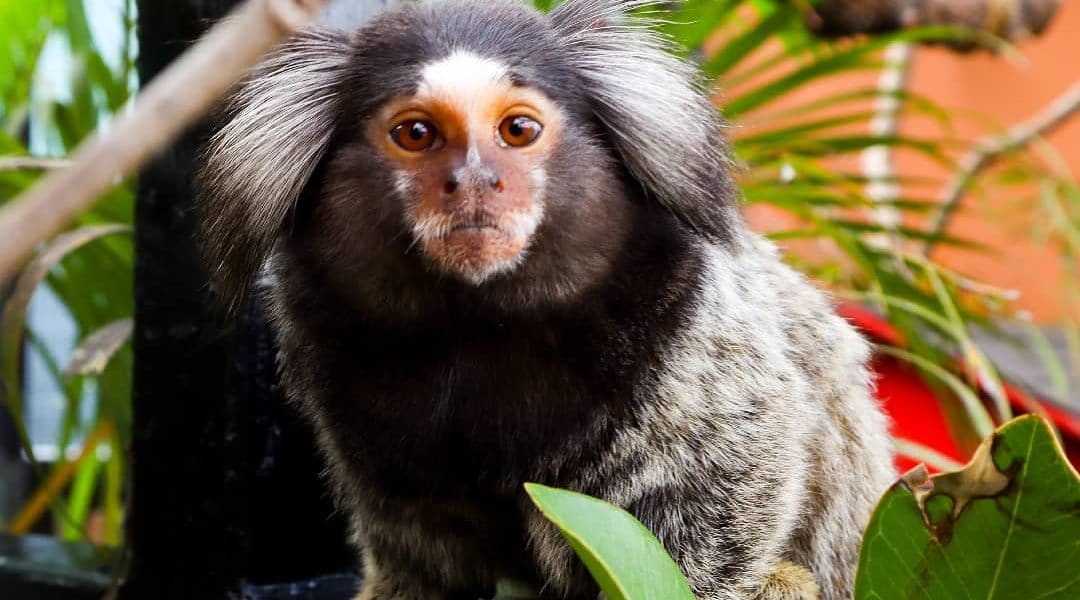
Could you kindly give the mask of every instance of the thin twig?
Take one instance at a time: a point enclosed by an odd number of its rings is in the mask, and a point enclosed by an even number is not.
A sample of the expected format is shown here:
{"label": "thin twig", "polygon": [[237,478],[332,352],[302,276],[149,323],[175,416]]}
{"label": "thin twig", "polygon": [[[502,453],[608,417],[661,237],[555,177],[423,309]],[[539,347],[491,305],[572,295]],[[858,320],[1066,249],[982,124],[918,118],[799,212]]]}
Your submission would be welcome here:
{"label": "thin twig", "polygon": [[58,467],[27,501],[13,518],[8,528],[8,532],[15,535],[21,535],[28,532],[50,506],[54,504],[65,487],[73,478],[81,465],[96,452],[98,448],[113,432],[112,422],[103,419],[86,438],[78,455],[74,460],[64,460],[62,456]]}
{"label": "thin twig", "polygon": [[1051,133],[1080,111],[1080,82],[1077,82],[1034,117],[1013,127],[1003,135],[990,136],[976,143],[974,147],[961,162],[961,168],[942,190],[940,206],[932,220],[931,237],[925,242],[922,252],[928,256],[934,248],[936,241],[947,229],[972,181],[979,173],[993,165],[1003,156],[1027,145],[1037,138]]}
{"label": "thin twig", "polygon": [[284,38],[310,23],[326,0],[250,0],[246,4],[216,26],[199,42],[150,83],[136,99],[132,110],[125,112],[105,134],[97,135],[76,149],[71,167],[55,171],[19,198],[0,209],[0,281],[6,281],[38,244],[58,232],[123,177],[137,169],[203,114],[268,51]]}
{"label": "thin twig", "polygon": [[4,172],[26,170],[53,170],[65,168],[71,166],[71,161],[64,159],[24,156],[0,156],[0,172]]}

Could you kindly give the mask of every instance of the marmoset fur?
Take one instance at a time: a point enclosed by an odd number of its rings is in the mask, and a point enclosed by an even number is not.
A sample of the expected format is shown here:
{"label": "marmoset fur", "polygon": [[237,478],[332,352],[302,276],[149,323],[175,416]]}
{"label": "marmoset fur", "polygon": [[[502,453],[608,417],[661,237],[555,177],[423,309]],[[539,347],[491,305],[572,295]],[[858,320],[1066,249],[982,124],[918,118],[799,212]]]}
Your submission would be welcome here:
{"label": "marmoset fur", "polygon": [[862,529],[893,475],[885,420],[870,392],[867,346],[812,285],[782,262],[773,246],[748,230],[741,216],[721,121],[695,68],[669,52],[668,42],[635,13],[646,1],[568,0],[546,15],[511,0],[450,0],[395,7],[352,33],[313,30],[288,42],[238,87],[208,145],[200,178],[204,252],[217,289],[230,306],[254,290],[267,302],[280,344],[281,377],[289,398],[314,425],[340,507],[351,516],[354,537],[363,554],[362,600],[441,600],[492,588],[501,577],[531,581],[545,598],[596,599],[600,591],[558,532],[528,501],[522,484],[531,481],[590,494],[625,508],[653,532],[676,560],[700,600],[849,597]]}

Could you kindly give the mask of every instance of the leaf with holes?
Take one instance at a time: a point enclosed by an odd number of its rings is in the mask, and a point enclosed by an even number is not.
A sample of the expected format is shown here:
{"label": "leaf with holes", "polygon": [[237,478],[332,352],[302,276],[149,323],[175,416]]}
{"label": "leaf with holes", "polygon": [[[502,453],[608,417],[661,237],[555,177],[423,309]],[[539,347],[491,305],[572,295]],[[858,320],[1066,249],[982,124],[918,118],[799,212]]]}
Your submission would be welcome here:
{"label": "leaf with holes", "polygon": [[912,471],[885,494],[869,524],[863,545],[855,595],[856,600],[905,598],[935,600],[1080,599],[1080,477],[1066,459],[1053,432],[1041,417],[1025,416],[1006,424],[980,446],[970,464],[960,471],[927,478],[925,468]]}

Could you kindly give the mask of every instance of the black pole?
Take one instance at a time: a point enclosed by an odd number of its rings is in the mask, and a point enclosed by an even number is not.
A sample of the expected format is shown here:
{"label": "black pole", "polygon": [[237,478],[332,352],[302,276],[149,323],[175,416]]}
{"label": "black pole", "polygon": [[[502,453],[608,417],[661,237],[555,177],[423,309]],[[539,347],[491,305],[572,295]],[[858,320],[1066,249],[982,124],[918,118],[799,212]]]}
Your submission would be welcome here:
{"label": "black pole", "polygon": [[[119,592],[119,600],[212,600],[220,598],[352,598],[355,588],[355,553],[344,544],[345,524],[334,512],[320,475],[322,466],[307,425],[282,401],[276,381],[273,338],[257,300],[250,298],[235,322],[226,323],[210,295],[195,245],[194,176],[196,154],[207,134],[207,125],[198,125],[140,174],[136,215],[136,306],[132,496],[127,519],[127,573]],[[236,0],[139,0],[140,77],[148,82],[232,7]],[[330,15],[332,24],[360,19],[388,0],[341,0]],[[304,596],[287,595],[298,588],[306,591]]]}
{"label": "black pole", "polygon": [[[127,516],[128,546],[127,573],[118,597],[133,600],[223,599],[237,581],[229,551],[233,548],[225,517],[224,445],[227,364],[226,337],[214,316],[195,248],[192,180],[196,147],[206,130],[200,124],[162,154],[139,177],[136,215],[135,313],[132,454],[132,497]],[[234,0],[138,0],[139,74],[144,85],[196,40],[208,25],[226,13]]]}

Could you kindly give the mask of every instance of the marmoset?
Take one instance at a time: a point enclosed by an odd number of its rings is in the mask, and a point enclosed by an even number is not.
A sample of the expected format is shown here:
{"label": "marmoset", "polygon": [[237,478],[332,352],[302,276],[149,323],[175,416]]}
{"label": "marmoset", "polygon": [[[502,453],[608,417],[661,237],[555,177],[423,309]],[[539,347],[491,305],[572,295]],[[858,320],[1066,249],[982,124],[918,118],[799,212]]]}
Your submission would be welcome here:
{"label": "marmoset", "polygon": [[203,246],[215,287],[228,306],[255,292],[266,302],[280,346],[280,375],[288,397],[314,426],[338,504],[351,517],[353,538],[362,552],[362,600],[441,600],[492,588],[501,577],[533,582],[543,598],[596,599],[601,592],[570,548],[527,499],[522,483],[536,482],[589,494],[627,509],[660,539],[701,600],[849,597],[862,529],[893,475],[886,421],[871,393],[867,345],[807,280],[782,263],[774,247],[748,229],[741,215],[722,123],[696,68],[669,51],[669,43],[640,14],[641,0],[566,0],[547,15],[512,0],[447,0],[394,7],[351,33],[315,29],[286,42],[237,88],[207,146],[200,178]]}

